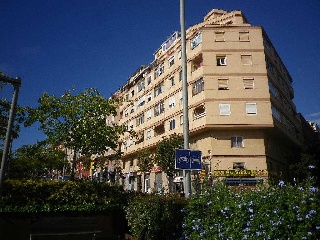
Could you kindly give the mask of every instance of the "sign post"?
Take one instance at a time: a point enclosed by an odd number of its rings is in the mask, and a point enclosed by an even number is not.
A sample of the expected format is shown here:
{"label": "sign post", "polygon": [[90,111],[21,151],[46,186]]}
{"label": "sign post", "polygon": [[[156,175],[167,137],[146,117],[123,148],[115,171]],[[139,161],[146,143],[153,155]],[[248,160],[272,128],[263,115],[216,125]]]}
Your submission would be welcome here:
{"label": "sign post", "polygon": [[[191,170],[202,170],[202,152],[198,150],[178,149],[176,149],[175,152],[175,168],[178,169],[185,171],[191,172]],[[190,191],[191,189],[191,182],[190,184]],[[188,191],[188,189],[185,189],[185,191]],[[187,181],[186,179],[183,180]]]}

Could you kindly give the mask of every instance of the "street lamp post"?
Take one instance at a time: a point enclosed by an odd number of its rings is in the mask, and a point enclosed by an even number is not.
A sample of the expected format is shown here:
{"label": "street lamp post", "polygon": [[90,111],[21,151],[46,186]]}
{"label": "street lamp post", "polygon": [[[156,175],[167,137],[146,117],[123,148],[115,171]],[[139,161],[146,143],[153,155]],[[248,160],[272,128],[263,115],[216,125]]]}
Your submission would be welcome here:
{"label": "street lamp post", "polygon": [[17,101],[18,97],[19,89],[21,85],[21,79],[19,78],[15,78],[15,79],[0,75],[0,81],[1,81],[12,84],[14,87],[14,91],[12,99],[10,112],[8,122],[5,141],[3,151],[1,166],[0,173],[0,197],[2,194],[2,189],[7,163],[8,156],[10,151],[11,141],[11,137],[13,125],[14,120],[15,116]]}
{"label": "street lamp post", "polygon": [[[185,19],[185,7],[184,0],[180,0],[180,15],[181,37],[181,50],[182,72],[182,86],[183,108],[183,127],[184,145],[184,149],[189,149],[189,128],[188,105],[188,92],[187,73],[187,69],[186,46],[186,42]],[[188,199],[191,194],[191,175],[190,177],[191,170],[184,170],[184,174],[185,196]]]}

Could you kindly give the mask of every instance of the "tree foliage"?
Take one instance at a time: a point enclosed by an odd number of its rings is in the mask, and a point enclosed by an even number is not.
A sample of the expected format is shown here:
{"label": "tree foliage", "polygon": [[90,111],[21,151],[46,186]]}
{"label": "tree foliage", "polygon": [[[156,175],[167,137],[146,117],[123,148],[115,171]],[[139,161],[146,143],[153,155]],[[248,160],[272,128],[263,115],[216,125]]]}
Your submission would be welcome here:
{"label": "tree foliage", "polygon": [[152,168],[154,165],[154,156],[149,150],[145,150],[138,153],[137,158],[139,162],[139,167],[140,171],[144,173],[145,172],[149,172]]}
{"label": "tree foliage", "polygon": [[[0,146],[3,145],[5,138],[7,130],[8,121],[11,107],[11,102],[10,103],[6,98],[0,99]],[[14,120],[12,132],[12,138],[15,139],[19,137],[20,125],[24,122],[26,117],[25,114],[25,108],[17,105],[16,110],[15,118]]]}
{"label": "tree foliage", "polygon": [[64,166],[66,166],[67,162],[65,158],[66,155],[63,151],[53,147],[47,146],[40,144],[34,145],[27,145],[23,146],[15,151],[9,165],[9,179],[38,179],[44,177],[45,175],[53,173],[55,171],[63,171]]}
{"label": "tree foliage", "polygon": [[311,154],[307,152],[301,152],[298,158],[297,159],[293,158],[292,157],[292,161],[289,166],[291,177],[294,178],[296,183],[301,183],[309,179],[310,178],[316,178],[313,180],[316,180],[318,185],[319,185],[319,179],[317,179],[319,175],[319,159],[316,158],[316,156]]}
{"label": "tree foliage", "polygon": [[126,126],[122,125],[107,124],[108,117],[115,115],[119,103],[119,99],[105,99],[96,89],[90,88],[81,93],[73,95],[71,91],[67,91],[62,96],[58,97],[44,93],[39,100],[39,106],[35,108],[28,108],[29,117],[26,125],[29,126],[36,122],[40,122],[40,128],[47,137],[47,141],[51,143],[63,143],[65,147],[72,149],[86,155],[97,154],[102,154],[110,149],[115,149],[118,144],[119,136],[126,131]]}
{"label": "tree foliage", "polygon": [[174,176],[172,175],[176,172],[175,165],[175,160],[174,162],[175,156],[175,149],[182,149],[183,147],[183,137],[177,134],[173,134],[168,137],[164,137],[162,141],[157,144],[155,155],[155,161],[162,169],[168,176]]}

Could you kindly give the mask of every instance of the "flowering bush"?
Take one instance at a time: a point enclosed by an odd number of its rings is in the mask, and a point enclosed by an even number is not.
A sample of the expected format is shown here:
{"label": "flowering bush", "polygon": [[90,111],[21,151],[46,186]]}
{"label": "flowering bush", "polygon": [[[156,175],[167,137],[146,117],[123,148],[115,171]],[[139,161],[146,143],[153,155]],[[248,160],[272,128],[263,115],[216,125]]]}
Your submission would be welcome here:
{"label": "flowering bush", "polygon": [[183,209],[185,216],[183,227],[184,233],[181,239],[203,240],[208,239],[232,239],[236,240],[243,239],[281,239],[285,240],[292,239],[320,239],[320,201],[318,188],[306,184],[302,186],[285,185],[284,181],[280,181],[278,186],[263,187],[258,189],[241,191],[236,191],[227,187],[222,183],[217,184],[215,188],[209,189],[198,195],[193,196],[187,206]]}

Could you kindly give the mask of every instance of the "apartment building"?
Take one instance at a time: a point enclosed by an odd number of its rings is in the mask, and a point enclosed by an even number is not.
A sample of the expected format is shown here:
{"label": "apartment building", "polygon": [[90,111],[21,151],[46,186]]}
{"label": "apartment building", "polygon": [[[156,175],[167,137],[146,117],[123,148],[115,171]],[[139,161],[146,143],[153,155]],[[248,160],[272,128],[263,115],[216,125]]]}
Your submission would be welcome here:
{"label": "apartment building", "polygon": [[[271,177],[278,179],[288,177],[288,165],[295,150],[302,146],[302,138],[299,121],[296,115],[296,108],[292,100],[294,96],[291,77],[275,48],[262,27],[251,25],[241,11],[229,12],[213,8],[204,18],[202,22],[187,29],[186,35],[189,129],[190,149],[201,150],[204,168],[209,176],[226,178],[229,184],[255,184]],[[183,105],[181,73],[181,44],[179,32],[175,32],[160,47],[154,54],[155,58],[150,64],[140,67],[114,95],[124,99],[116,120],[138,133],[136,138],[125,134],[121,148],[123,155],[121,160],[123,176],[122,183],[127,190],[146,191],[151,188],[156,190],[167,187],[167,180],[160,167],[155,166],[150,173],[142,174],[139,170],[139,164],[136,158],[138,152],[154,148],[163,137],[176,133],[183,134]]]}

